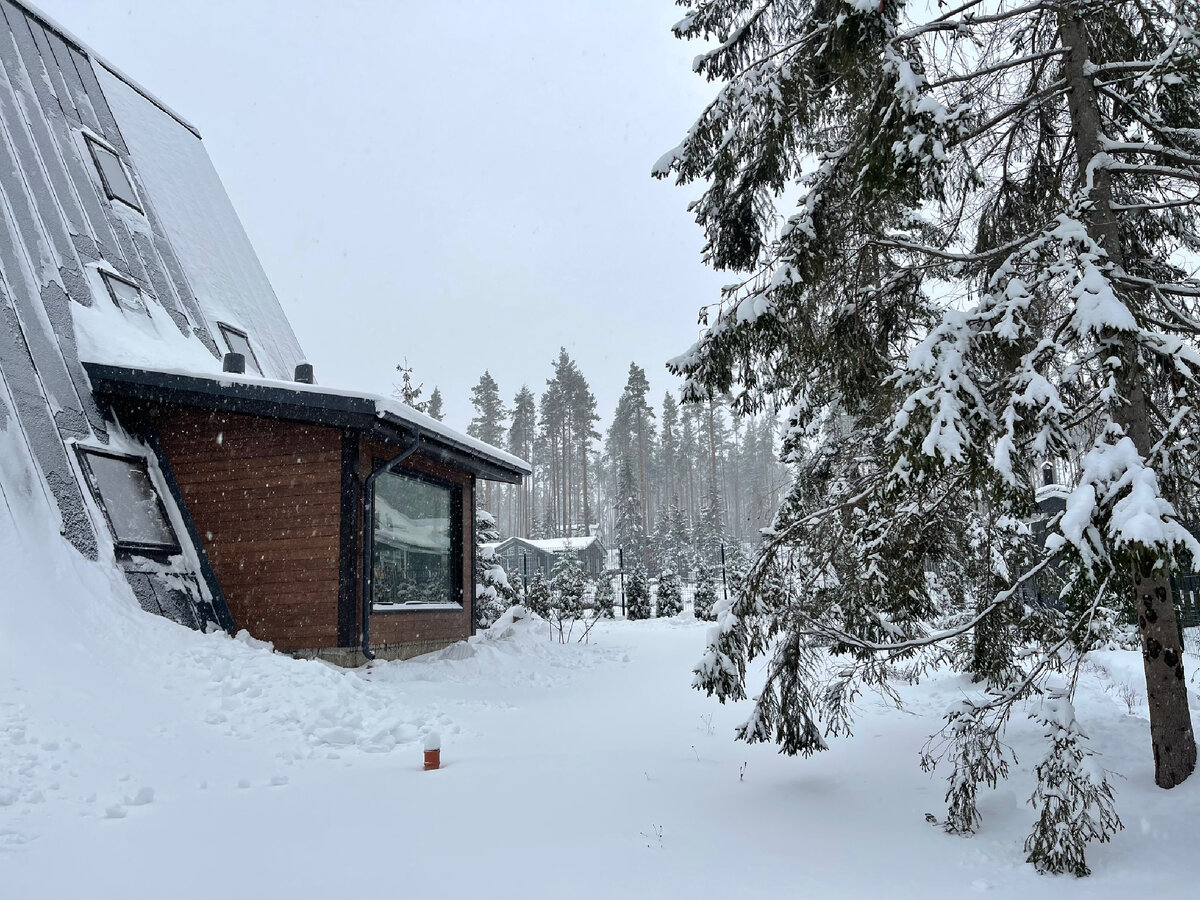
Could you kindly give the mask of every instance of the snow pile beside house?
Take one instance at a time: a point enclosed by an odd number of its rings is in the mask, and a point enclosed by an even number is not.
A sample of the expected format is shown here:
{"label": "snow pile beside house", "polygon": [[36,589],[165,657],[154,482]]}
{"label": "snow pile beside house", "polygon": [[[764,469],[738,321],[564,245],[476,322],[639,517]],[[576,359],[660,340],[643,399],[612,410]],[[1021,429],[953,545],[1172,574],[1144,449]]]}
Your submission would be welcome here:
{"label": "snow pile beside house", "polygon": [[0,560],[4,560],[4,581],[0,591],[0,845],[23,842],[39,831],[20,823],[61,816],[70,808],[85,816],[123,817],[129,807],[153,802],[155,796],[215,780],[271,785],[287,783],[286,767],[301,759],[336,757],[347,752],[377,754],[420,741],[428,732],[457,733],[454,721],[412,687],[413,681],[490,677],[503,657],[530,652],[545,655],[533,625],[508,622],[507,632],[476,639],[482,649],[451,648],[444,655],[448,661],[454,653],[474,657],[452,675],[450,662],[411,665],[404,674],[344,670],[318,661],[295,660],[242,633],[234,640],[223,633],[201,634],[140,610],[119,570],[106,561],[86,561],[57,535],[57,521],[37,483],[10,453],[0,466]]}
{"label": "snow pile beside house", "polygon": [[0,516],[0,556],[5,562],[5,580],[0,599],[0,806],[20,820],[38,804],[64,805],[116,815],[124,805],[153,796],[155,786],[192,773],[203,779],[210,753],[231,738],[265,740],[281,762],[347,746],[376,752],[413,740],[434,725],[427,711],[411,711],[366,689],[361,679],[322,664],[291,660],[244,636],[234,640],[222,634],[202,635],[140,610],[117,569],[85,560],[42,527],[17,530],[10,516]]}

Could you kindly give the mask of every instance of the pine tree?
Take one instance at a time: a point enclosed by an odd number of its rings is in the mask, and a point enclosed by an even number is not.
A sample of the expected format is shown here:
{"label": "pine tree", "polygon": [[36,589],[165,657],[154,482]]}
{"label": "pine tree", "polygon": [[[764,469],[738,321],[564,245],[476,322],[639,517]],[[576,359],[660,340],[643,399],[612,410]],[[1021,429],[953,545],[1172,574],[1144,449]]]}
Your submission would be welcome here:
{"label": "pine tree", "polygon": [[554,373],[540,402],[540,442],[547,454],[549,518],[560,535],[586,534],[592,519],[591,480],[589,476],[592,441],[599,437],[593,426],[599,417],[596,411],[596,400],[578,367],[563,347],[554,365]]}
{"label": "pine tree", "polygon": [[621,461],[617,479],[617,495],[615,501],[616,530],[615,534],[617,545],[623,552],[626,566],[641,566],[646,556],[647,539],[643,529],[642,508],[638,486],[631,459],[627,457]]}
{"label": "pine tree", "polygon": [[684,501],[683,506],[693,527],[698,524],[699,496],[702,492],[698,483],[697,464],[699,449],[693,414],[694,404],[682,406],[680,412],[681,424],[680,428],[681,488]]}
{"label": "pine tree", "polygon": [[671,617],[680,614],[683,610],[681,581],[679,575],[673,571],[665,571],[659,580],[657,594],[657,616],[662,617]]}
{"label": "pine tree", "polygon": [[[640,530],[643,535],[648,535],[654,527],[650,510],[649,483],[653,451],[655,413],[647,401],[649,386],[644,370],[631,362],[626,384],[618,403],[609,437],[608,453],[620,473],[628,462],[636,474],[636,493],[639,503]],[[641,563],[648,564],[648,544],[643,541],[638,547]]]}
{"label": "pine tree", "polygon": [[680,426],[678,404],[669,391],[664,394],[662,403],[660,441],[660,451],[662,469],[664,496],[675,503],[680,493],[680,437],[679,430]]}
{"label": "pine tree", "polygon": [[[535,396],[524,384],[514,398],[507,442],[507,450],[522,459],[534,463],[534,447],[536,436],[537,409]],[[512,534],[525,537],[535,537],[533,530],[533,500],[535,496],[537,467],[535,465],[534,472],[517,490],[518,500],[516,504],[515,521],[510,529]]]}
{"label": "pine tree", "polygon": [[471,400],[475,413],[466,431],[469,435],[493,446],[499,446],[504,439],[504,423],[508,414],[500,398],[499,386],[486,370],[472,389]]}
{"label": "pine tree", "polygon": [[710,566],[720,566],[722,548],[727,544],[723,520],[723,509],[719,495],[714,491],[709,491],[701,510],[700,519],[694,534],[697,557]]}
{"label": "pine tree", "polygon": [[649,586],[645,571],[640,567],[635,567],[628,580],[626,591],[626,618],[630,620],[641,620],[651,618],[652,614],[650,593]]}
{"label": "pine tree", "polygon": [[[486,370],[472,390],[471,401],[476,413],[468,425],[467,434],[493,446],[499,446],[505,435],[504,423],[508,413],[501,400],[498,385]],[[490,511],[496,512],[494,484],[488,480],[484,485],[483,505]]]}
{"label": "pine tree", "polygon": [[[738,0],[704,0],[674,28],[678,36],[719,42],[696,60],[697,72],[723,85],[681,145],[657,163],[654,174],[707,183],[693,210],[706,235],[705,259],[716,268],[745,272],[704,318],[708,330],[672,367],[687,378],[683,399],[697,402],[731,390],[735,409],[754,413],[768,395],[793,410],[783,451],[800,471],[767,543],[701,665],[697,684],[725,699],[744,696],[745,662],[769,646],[779,646],[743,737],[778,740],[787,753],[823,751],[822,728],[841,734],[849,728],[848,697],[865,684],[887,689],[881,658],[935,658],[949,643],[1007,616],[1040,617],[1020,680],[1000,679],[952,712],[945,731],[952,766],[949,829],[963,831],[975,826],[974,786],[1004,774],[1000,733],[1014,708],[1045,682],[1064,645],[1086,646],[1088,624],[1114,603],[1136,612],[1143,648],[1156,784],[1170,788],[1190,776],[1197,759],[1169,577],[1200,550],[1179,521],[1198,505],[1190,487],[1200,462],[1195,302],[1200,286],[1175,260],[1195,240],[1200,169],[1200,26],[1196,5],[1156,0],[1064,0],[1003,6],[843,2],[746,4]],[[946,526],[984,509],[992,522],[1033,517],[1037,471],[1060,458],[1079,468],[1064,512],[1046,521],[1047,536],[1022,567],[997,566],[974,613],[950,629],[938,627],[955,615],[924,577],[927,560],[965,559],[978,550]],[[1042,815],[1029,842],[1031,861],[1050,871],[1082,871],[1085,842],[1106,839],[1120,823],[1101,809],[1086,828],[1073,828],[1058,810]],[[1038,768],[1042,795],[1069,810],[1088,809],[1109,788],[1066,776],[1079,754],[1065,741],[1052,764]],[[1068,611],[1056,617],[1019,604],[1024,592],[1043,576],[1058,580]],[[828,648],[854,663],[831,675],[816,664]],[[776,197],[799,194],[796,212],[777,217]]]}
{"label": "pine tree", "polygon": [[444,400],[439,388],[435,386],[426,404],[425,413],[437,421],[444,421]]}

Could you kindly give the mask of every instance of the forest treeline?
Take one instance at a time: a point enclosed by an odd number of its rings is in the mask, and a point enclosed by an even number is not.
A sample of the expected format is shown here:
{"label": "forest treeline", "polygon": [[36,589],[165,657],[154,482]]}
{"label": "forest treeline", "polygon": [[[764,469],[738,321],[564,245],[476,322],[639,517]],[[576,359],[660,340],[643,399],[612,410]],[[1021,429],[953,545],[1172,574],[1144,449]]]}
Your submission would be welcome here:
{"label": "forest treeline", "polygon": [[[668,389],[656,404],[644,369],[632,362],[612,419],[603,429],[595,397],[581,369],[561,348],[540,396],[526,385],[507,395],[487,370],[481,375],[470,394],[474,413],[466,433],[532,463],[533,473],[521,486],[483,482],[478,505],[492,513],[502,535],[532,538],[598,535],[610,550],[623,549],[626,565],[641,565],[653,572],[668,569],[686,572],[697,560],[714,562],[722,546],[741,548],[758,543],[761,529],[770,525],[790,478],[777,453],[778,421],[775,415],[735,416],[719,396],[699,403],[683,403]],[[436,387],[427,398],[405,362],[395,393],[399,400],[441,420],[442,396]]]}

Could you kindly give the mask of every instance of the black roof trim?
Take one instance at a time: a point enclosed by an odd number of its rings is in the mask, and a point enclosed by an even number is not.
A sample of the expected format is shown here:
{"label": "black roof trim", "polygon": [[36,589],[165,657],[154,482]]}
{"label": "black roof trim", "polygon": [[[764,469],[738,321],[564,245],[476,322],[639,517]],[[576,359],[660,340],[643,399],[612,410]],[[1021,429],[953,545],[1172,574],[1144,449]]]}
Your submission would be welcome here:
{"label": "black roof trim", "polygon": [[375,402],[367,397],[297,389],[276,385],[250,383],[214,376],[198,376],[84,362],[95,395],[106,397],[223,411],[350,430],[390,443],[410,442],[414,433],[419,433],[419,453],[486,480],[519,484],[525,472],[500,460],[485,458],[476,449],[457,442],[450,436],[430,432],[387,411],[377,416]]}

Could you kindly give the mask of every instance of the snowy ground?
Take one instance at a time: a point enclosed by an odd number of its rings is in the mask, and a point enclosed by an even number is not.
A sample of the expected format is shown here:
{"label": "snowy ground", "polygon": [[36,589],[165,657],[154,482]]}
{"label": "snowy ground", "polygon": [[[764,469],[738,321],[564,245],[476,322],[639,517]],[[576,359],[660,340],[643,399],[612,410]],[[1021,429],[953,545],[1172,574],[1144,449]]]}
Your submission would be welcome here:
{"label": "snowy ground", "polygon": [[[1092,849],[1093,878],[1042,878],[1023,862],[1021,844],[1034,816],[1025,801],[1040,748],[1023,722],[1009,734],[1022,760],[1021,772],[983,800],[984,831],[970,839],[948,837],[923,818],[942,814],[943,773],[923,774],[916,765],[920,746],[963,685],[947,676],[907,691],[904,713],[865,701],[857,734],[807,762],[735,743],[730,733],[745,710],[722,707],[689,689],[690,668],[701,652],[705,626],[679,620],[606,624],[588,646],[551,644],[540,624],[523,622],[434,656],[352,672],[272,654],[262,645],[194,633],[136,611],[118,579],[64,551],[17,538],[0,513],[0,557],[7,562],[0,598],[0,892],[1,900],[314,896],[385,892],[423,897],[958,898],[980,894],[1023,899],[1137,897],[1150,887],[1168,896],[1193,896],[1195,823],[1200,820],[1200,777],[1169,793],[1152,788],[1144,709],[1129,715],[1118,685],[1138,685],[1140,665],[1134,653],[1106,652],[1084,679],[1078,711],[1107,767],[1120,773],[1118,805],[1127,827],[1112,844]],[[432,729],[442,736],[444,768],[422,772],[422,737]]]}

